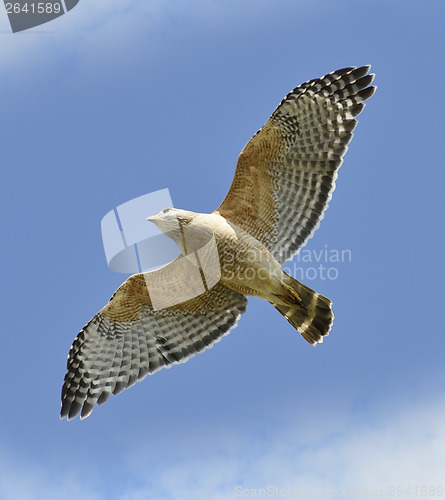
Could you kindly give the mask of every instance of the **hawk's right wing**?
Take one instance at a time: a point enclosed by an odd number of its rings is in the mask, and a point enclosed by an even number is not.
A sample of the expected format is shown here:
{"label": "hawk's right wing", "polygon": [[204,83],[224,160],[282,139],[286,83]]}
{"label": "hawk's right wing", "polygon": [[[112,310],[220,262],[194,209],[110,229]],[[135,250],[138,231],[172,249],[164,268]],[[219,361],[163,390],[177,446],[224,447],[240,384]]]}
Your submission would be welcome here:
{"label": "hawk's right wing", "polygon": [[364,108],[363,102],[374,93],[375,87],[369,86],[375,76],[368,73],[370,66],[364,66],[357,69],[353,67],[337,70],[321,78],[305,82],[288,94],[273,113],[262,129],[254,135],[240,154],[232,184],[226,198],[217,210],[220,214],[258,239],[269,249],[281,264],[289,259],[303,246],[318,226],[334,190],[337,173],[357,122],[355,118]]}
{"label": "hawk's right wing", "polygon": [[[187,261],[180,257],[171,263],[155,271],[133,275],[121,285],[105,307],[83,328],[75,339],[70,349],[62,392],[62,402],[61,417],[74,418],[81,410],[81,418],[87,417],[92,411],[96,402],[101,405],[113,394],[117,394],[150,374],[176,363],[181,363],[217,342],[236,325],[247,304],[247,298],[219,283],[212,288],[203,291],[197,287],[190,292],[193,281]],[[194,294],[198,295],[179,303],[171,304],[171,299],[180,300]]]}

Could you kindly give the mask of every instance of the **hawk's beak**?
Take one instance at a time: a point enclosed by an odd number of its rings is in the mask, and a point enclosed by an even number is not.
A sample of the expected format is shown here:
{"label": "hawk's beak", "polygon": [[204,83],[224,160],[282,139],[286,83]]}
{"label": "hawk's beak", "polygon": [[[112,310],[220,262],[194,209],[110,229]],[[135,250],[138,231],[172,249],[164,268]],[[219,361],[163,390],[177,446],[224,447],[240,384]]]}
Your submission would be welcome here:
{"label": "hawk's beak", "polygon": [[145,220],[152,222],[154,222],[156,220],[156,216],[155,215],[147,217],[147,219]]}

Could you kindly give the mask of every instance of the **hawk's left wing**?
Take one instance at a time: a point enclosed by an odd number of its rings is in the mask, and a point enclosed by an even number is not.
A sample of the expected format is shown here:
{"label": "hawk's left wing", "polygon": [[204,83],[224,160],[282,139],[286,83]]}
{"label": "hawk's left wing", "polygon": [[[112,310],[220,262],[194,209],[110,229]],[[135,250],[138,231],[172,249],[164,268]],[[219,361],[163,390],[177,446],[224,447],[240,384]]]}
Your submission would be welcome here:
{"label": "hawk's left wing", "polygon": [[337,173],[357,122],[355,118],[363,109],[364,103],[376,90],[370,85],[375,75],[369,74],[369,65],[358,68],[351,67],[335,71],[321,78],[309,81],[296,88],[285,97],[260,131],[252,137],[239,156],[235,175],[228,194],[217,211],[227,219],[244,229],[264,244],[281,264],[292,257],[306,242],[318,226],[334,189]]}
{"label": "hawk's left wing", "polygon": [[[157,302],[161,304],[163,296],[167,299],[190,293],[190,281],[187,277],[187,266],[177,266],[180,258],[160,269],[147,273],[135,274],[122,284],[104,308],[83,328],[74,341],[70,349],[62,392],[62,402],[61,417],[74,418],[81,410],[81,418],[87,417],[92,411],[96,402],[103,405],[111,394],[116,394],[164,367],[183,362],[217,342],[235,326],[240,316],[246,310],[247,298],[219,283],[200,295],[178,304],[163,308],[155,308],[150,297],[158,296]],[[147,289],[149,283],[150,296]]]}

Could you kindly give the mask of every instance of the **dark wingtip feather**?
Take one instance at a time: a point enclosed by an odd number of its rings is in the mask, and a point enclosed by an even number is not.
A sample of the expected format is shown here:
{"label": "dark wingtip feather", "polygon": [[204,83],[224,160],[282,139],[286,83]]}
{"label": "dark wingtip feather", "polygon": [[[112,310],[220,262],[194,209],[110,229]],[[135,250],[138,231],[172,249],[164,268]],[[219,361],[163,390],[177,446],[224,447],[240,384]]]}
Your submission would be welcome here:
{"label": "dark wingtip feather", "polygon": [[371,65],[364,65],[359,68],[360,69],[364,69],[362,70],[366,73],[368,73],[371,68]]}
{"label": "dark wingtip feather", "polygon": [[377,88],[377,86],[370,86],[359,92],[363,100],[367,100],[369,98],[376,92]]}
{"label": "dark wingtip feather", "polygon": [[349,66],[351,67],[346,67],[336,70],[335,70],[328,74],[333,75],[341,76],[345,74],[350,73],[356,70],[357,68],[354,66]]}
{"label": "dark wingtip feather", "polygon": [[374,78],[374,75],[372,74],[368,74],[356,80],[355,85],[362,89],[363,89],[369,86],[372,82]]}
{"label": "dark wingtip feather", "polygon": [[69,407],[67,416],[69,421],[70,420],[73,419],[81,410],[81,404],[75,400],[73,401],[72,401]]}
{"label": "dark wingtip feather", "polygon": [[94,408],[94,402],[92,403],[85,401],[83,405],[80,417],[81,421],[82,420],[88,417],[92,412]]}

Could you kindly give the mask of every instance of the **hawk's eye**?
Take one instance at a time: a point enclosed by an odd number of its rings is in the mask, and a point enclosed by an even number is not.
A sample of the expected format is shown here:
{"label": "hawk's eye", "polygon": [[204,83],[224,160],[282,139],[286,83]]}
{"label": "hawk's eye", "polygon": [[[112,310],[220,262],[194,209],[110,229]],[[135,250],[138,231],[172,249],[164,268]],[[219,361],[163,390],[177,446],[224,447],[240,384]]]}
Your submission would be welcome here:
{"label": "hawk's eye", "polygon": [[163,210],[162,213],[164,214],[168,213],[173,209],[169,208],[167,208]]}

